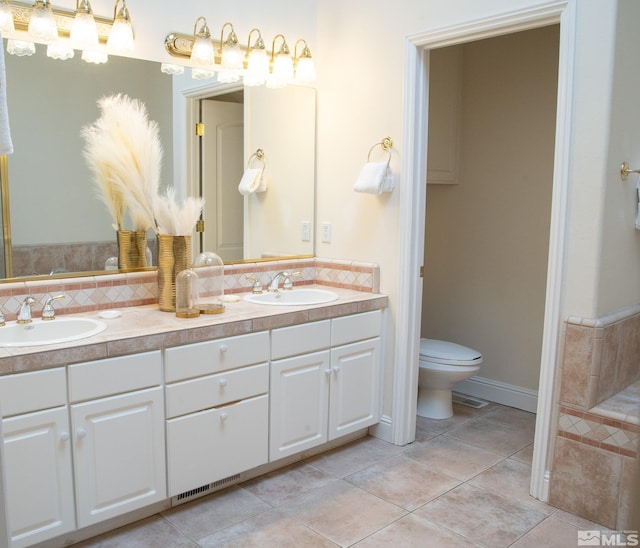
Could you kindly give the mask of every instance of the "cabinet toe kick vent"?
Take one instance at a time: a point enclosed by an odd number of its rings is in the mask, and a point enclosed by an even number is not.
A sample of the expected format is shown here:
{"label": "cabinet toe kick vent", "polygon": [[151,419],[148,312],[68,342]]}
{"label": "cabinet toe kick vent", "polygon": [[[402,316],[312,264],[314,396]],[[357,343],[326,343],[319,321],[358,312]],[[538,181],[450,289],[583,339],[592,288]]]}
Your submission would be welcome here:
{"label": "cabinet toe kick vent", "polygon": [[236,474],[212,483],[201,486],[179,494],[172,497],[171,501],[172,507],[176,506],[207,495],[223,488],[230,484],[238,482],[241,478],[241,474]]}

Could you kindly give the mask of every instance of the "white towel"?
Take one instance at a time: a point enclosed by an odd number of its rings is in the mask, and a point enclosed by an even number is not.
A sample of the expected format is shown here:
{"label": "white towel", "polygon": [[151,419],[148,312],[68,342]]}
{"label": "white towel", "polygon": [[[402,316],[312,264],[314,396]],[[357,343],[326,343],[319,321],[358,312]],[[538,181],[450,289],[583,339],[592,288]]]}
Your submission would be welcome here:
{"label": "white towel", "polygon": [[256,192],[261,185],[263,177],[263,168],[248,168],[244,173],[240,182],[238,186],[238,190],[241,194],[246,195],[251,193]]}
{"label": "white towel", "polygon": [[13,146],[10,132],[6,91],[6,75],[5,68],[4,51],[2,47],[2,37],[0,34],[0,155],[13,154]]}
{"label": "white towel", "polygon": [[354,191],[359,192],[378,194],[385,192],[389,192],[393,190],[395,185],[391,168],[387,162],[368,162],[363,167],[358,177],[354,186]]}

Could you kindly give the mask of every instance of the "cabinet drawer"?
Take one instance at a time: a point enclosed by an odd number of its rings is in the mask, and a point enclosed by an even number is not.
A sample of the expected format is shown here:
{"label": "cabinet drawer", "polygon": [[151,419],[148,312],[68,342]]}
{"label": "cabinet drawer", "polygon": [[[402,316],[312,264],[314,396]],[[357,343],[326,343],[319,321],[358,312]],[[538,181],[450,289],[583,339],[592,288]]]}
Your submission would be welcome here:
{"label": "cabinet drawer", "polygon": [[176,347],[165,350],[165,374],[166,382],[173,382],[244,366],[269,361],[269,337],[268,332],[259,332]]}
{"label": "cabinet drawer", "polygon": [[76,364],[69,366],[69,401],[73,402],[103,397],[158,385],[162,383],[162,376],[160,350],[146,353],[124,356],[89,362]]}
{"label": "cabinet drawer", "polygon": [[268,363],[257,365],[190,380],[166,386],[166,408],[167,418],[170,418],[206,409],[250,397],[266,393],[269,386],[269,376]]}
{"label": "cabinet drawer", "polygon": [[328,348],[330,344],[330,320],[314,322],[299,325],[272,330],[272,359],[279,359],[301,354],[322,350]]}
{"label": "cabinet drawer", "polygon": [[268,459],[268,395],[262,395],[219,408],[205,411],[166,421],[167,439],[167,467],[169,486],[169,497],[228,477],[266,463]]}
{"label": "cabinet drawer", "polygon": [[65,369],[61,367],[53,369],[9,375],[0,377],[0,401],[2,416],[10,416],[65,405],[67,398]]}
{"label": "cabinet drawer", "polygon": [[381,310],[374,311],[352,315],[333,319],[331,327],[331,345],[336,346],[380,336],[381,330]]}

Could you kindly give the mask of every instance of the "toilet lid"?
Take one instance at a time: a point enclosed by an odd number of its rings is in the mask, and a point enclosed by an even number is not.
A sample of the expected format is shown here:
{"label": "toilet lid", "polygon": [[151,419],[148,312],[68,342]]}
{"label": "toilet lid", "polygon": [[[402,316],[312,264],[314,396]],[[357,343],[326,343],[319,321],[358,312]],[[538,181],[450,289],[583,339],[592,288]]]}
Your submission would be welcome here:
{"label": "toilet lid", "polygon": [[458,344],[446,341],[430,339],[420,339],[420,357],[429,358],[447,363],[462,363],[475,362],[482,360],[482,356],[478,351]]}

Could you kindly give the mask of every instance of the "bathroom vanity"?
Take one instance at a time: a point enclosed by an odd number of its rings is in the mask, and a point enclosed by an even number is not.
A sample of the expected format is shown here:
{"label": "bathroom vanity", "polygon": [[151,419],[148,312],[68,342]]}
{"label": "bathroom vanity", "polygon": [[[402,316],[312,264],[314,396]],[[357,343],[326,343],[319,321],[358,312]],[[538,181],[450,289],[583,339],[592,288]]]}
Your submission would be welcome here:
{"label": "bathroom vanity", "polygon": [[268,466],[274,469],[342,437],[361,432],[380,420],[381,337],[387,298],[376,294],[337,289],[341,298],[331,303],[306,307],[274,307],[241,302],[228,305],[225,314],[183,321],[149,306],[127,309],[99,335],[65,345],[1,349],[0,403],[3,415],[5,492],[12,546],[25,546],[49,539],[57,546],[96,534],[91,527],[116,517],[138,512],[131,520],[163,510],[175,503],[257,475],[256,468]]}

